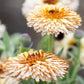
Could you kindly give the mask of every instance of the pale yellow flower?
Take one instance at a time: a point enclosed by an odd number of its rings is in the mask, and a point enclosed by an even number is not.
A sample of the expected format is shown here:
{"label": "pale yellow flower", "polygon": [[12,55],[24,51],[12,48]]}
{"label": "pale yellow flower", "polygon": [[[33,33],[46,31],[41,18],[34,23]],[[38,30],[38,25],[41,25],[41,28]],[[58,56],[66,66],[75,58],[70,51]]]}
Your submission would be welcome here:
{"label": "pale yellow flower", "polygon": [[75,44],[76,44],[76,41],[74,37],[74,33],[70,33],[68,34],[69,35],[61,36],[65,34],[61,34],[60,33],[59,38],[62,37],[64,38],[57,40],[59,39],[55,39],[54,44],[54,53],[56,54],[60,52],[63,47],[64,49],[62,54],[62,58],[66,58],[67,56],[67,52],[70,47]]}
{"label": "pale yellow flower", "polygon": [[37,6],[36,9],[34,9],[29,15],[28,13],[27,19],[28,23],[27,23],[29,27],[32,27],[33,26],[35,31],[38,32],[42,32],[42,35],[45,35],[47,32],[48,36],[50,34],[55,34],[56,37],[60,32],[61,32],[65,34],[68,34],[70,31],[73,32],[81,25],[81,19],[80,15],[79,15],[75,12],[69,9],[70,8],[63,7],[65,8],[53,5],[40,5],[42,6]]}
{"label": "pale yellow flower", "polygon": [[[55,54],[59,53],[60,50],[63,48],[65,49],[63,51],[61,56],[62,58],[66,58],[67,57],[67,52],[68,52],[68,50],[70,49],[70,47],[76,45],[77,43],[75,37],[74,37],[74,33],[71,33],[65,36],[63,36],[63,38],[59,40],[59,39],[58,40],[57,39],[54,41],[54,52]],[[84,66],[84,37],[83,37],[80,39],[80,43],[81,43],[81,52],[80,52],[80,65],[83,65]],[[83,32],[80,31],[80,30],[78,30],[79,32],[78,33],[76,32],[77,34],[76,35],[81,35]],[[60,35],[62,37],[62,35]],[[72,60],[72,58],[70,60]],[[59,37],[60,38],[60,37]],[[77,47],[77,46],[76,46]],[[73,62],[73,61],[72,61]]]}
{"label": "pale yellow flower", "polygon": [[[20,80],[18,80],[17,78],[13,78],[8,75],[8,72],[5,72],[2,66],[2,64],[4,64],[7,61],[0,59],[0,84],[19,84],[20,83]],[[8,76],[7,75],[8,75]]]}
{"label": "pale yellow flower", "polygon": [[80,60],[80,64],[83,65],[84,65],[84,36],[83,39],[82,37],[80,41],[81,43],[81,47]]}
{"label": "pale yellow flower", "polygon": [[15,57],[10,58],[8,62],[4,65],[5,70],[9,72],[12,77],[17,77],[19,79],[27,80],[31,77],[37,81],[38,83],[40,79],[43,81],[48,81],[48,79],[51,79],[53,81],[57,81],[57,77],[63,78],[65,76],[63,75],[68,73],[67,71],[69,67],[67,63],[67,62],[62,59],[61,59],[57,56],[53,54],[49,53],[45,53],[45,52],[41,50],[37,51],[38,50],[33,51],[32,49],[27,52],[22,53],[18,55]]}
{"label": "pale yellow flower", "polygon": [[53,5],[59,5],[69,7],[71,9],[76,11],[78,8],[79,4],[79,0],[25,0],[22,7],[22,12],[24,16],[27,16],[29,12],[35,8],[35,6],[40,5],[46,4]]}

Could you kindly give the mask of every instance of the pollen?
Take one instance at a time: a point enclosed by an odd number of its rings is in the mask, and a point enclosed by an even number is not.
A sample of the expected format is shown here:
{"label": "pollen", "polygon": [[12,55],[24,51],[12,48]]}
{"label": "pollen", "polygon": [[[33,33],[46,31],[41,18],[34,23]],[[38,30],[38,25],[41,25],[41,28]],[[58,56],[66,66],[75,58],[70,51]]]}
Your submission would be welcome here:
{"label": "pollen", "polygon": [[52,6],[50,7],[51,6],[47,7],[44,9],[42,8],[41,12],[42,14],[36,16],[41,17],[45,17],[45,19],[52,19],[50,20],[56,19],[54,20],[58,19],[61,19],[66,16],[67,10],[66,12],[64,8],[61,8],[59,11],[59,7],[54,6],[56,7],[53,8]]}
{"label": "pollen", "polygon": [[41,18],[43,14],[45,18],[48,19],[52,19],[50,20],[57,19],[62,19],[65,14],[64,11],[65,11],[63,7],[61,10],[59,10],[55,7],[54,9],[52,8],[49,9],[49,8],[44,9],[43,12],[44,13],[40,16]]}
{"label": "pollen", "polygon": [[33,51],[33,49],[31,49],[27,52],[23,53],[23,55],[25,59],[25,61],[24,62],[22,61],[19,62],[23,64],[25,63],[28,64],[32,66],[33,65],[38,61],[44,61],[45,59],[46,58],[42,55],[44,55],[44,51],[41,50],[37,51],[38,50]]}

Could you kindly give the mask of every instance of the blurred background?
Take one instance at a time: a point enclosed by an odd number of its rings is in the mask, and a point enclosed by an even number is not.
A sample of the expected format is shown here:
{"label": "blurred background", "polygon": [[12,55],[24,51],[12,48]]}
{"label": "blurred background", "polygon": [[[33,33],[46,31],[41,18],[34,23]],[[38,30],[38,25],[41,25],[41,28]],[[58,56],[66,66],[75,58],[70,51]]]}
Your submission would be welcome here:
{"label": "blurred background", "polygon": [[[1,22],[7,26],[8,33],[10,34],[10,35],[17,32],[23,33],[27,33],[31,36],[33,43],[33,48],[37,48],[36,47],[41,38],[41,34],[40,33],[36,33],[33,29],[34,28],[28,28],[26,24],[26,20],[24,16],[22,14],[22,10],[21,12],[22,5],[24,1],[25,0],[0,0],[0,20],[3,21]],[[84,0],[80,0],[80,4],[79,8],[77,12],[81,15],[83,21],[84,19]],[[82,27],[81,25],[80,29],[84,30],[84,23],[83,25],[84,22],[82,22]],[[84,73],[83,75],[84,71],[81,71],[78,73],[84,77]]]}
{"label": "blurred background", "polygon": [[[31,36],[33,43],[34,41],[33,47],[35,48],[36,47],[38,43],[41,38],[41,35],[37,33],[32,29],[34,28],[28,28],[26,24],[26,21],[23,15],[22,14],[22,10],[21,12],[22,5],[24,1],[25,0],[0,0],[0,18],[3,24],[5,24],[7,27],[7,31],[8,29],[9,34],[12,34],[16,32],[27,33],[29,33],[30,37]],[[84,0],[80,0],[80,5],[78,11],[78,12],[81,16],[84,21]],[[82,22],[82,26],[79,28],[83,29],[84,29],[83,26],[84,28],[84,24]]]}

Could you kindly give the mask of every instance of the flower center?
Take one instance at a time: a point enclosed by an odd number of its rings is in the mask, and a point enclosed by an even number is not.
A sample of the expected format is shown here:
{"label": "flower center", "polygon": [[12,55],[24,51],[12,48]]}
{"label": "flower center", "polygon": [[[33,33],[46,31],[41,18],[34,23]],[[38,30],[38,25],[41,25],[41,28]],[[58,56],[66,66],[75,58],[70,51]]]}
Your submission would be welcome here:
{"label": "flower center", "polygon": [[59,41],[63,39],[64,38],[64,34],[60,32],[58,36],[56,37],[54,38]]}
{"label": "flower center", "polygon": [[25,62],[24,60],[23,62],[32,66],[33,65],[38,61],[44,61],[45,60],[44,51],[41,50],[37,51],[33,51],[32,48],[29,52],[28,50],[28,55],[27,57],[25,53],[23,54],[25,58]]}
{"label": "flower center", "polygon": [[56,9],[48,9],[50,10],[46,9],[45,10],[44,12],[43,10],[43,14],[46,19],[49,19],[50,17],[51,20],[56,19],[60,19],[61,18],[62,19],[64,15],[64,9],[62,8],[59,12],[59,10],[55,8]]}
{"label": "flower center", "polygon": [[50,10],[49,13],[53,13],[52,14],[56,12],[54,10]]}
{"label": "flower center", "polygon": [[1,74],[3,73],[2,67],[2,64],[0,64],[0,76],[1,78]]}
{"label": "flower center", "polygon": [[50,4],[55,4],[60,0],[43,0],[43,3]]}

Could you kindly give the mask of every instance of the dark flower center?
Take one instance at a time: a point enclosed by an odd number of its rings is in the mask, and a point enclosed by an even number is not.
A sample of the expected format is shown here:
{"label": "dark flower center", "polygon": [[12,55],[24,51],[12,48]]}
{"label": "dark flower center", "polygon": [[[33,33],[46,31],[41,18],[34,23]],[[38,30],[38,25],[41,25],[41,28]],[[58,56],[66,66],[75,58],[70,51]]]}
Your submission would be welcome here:
{"label": "dark flower center", "polygon": [[32,48],[29,52],[28,50],[28,55],[27,57],[25,53],[22,55],[26,58],[25,59],[24,61],[20,60],[19,63],[24,64],[29,64],[30,66],[34,65],[37,61],[44,61],[45,60],[44,51],[41,50],[37,51],[33,51]]}
{"label": "dark flower center", "polygon": [[59,1],[57,0],[43,0],[43,3],[50,4],[55,4]]}
{"label": "dark flower center", "polygon": [[53,13],[52,14],[56,12],[54,10],[50,10],[49,13]]}
{"label": "dark flower center", "polygon": [[57,40],[62,40],[64,38],[64,34],[60,32],[60,34],[56,37],[54,38]]}

